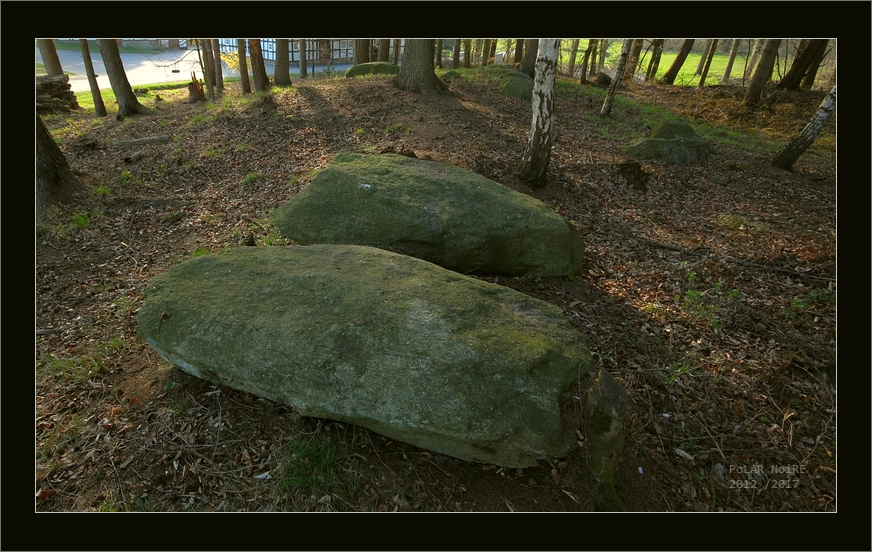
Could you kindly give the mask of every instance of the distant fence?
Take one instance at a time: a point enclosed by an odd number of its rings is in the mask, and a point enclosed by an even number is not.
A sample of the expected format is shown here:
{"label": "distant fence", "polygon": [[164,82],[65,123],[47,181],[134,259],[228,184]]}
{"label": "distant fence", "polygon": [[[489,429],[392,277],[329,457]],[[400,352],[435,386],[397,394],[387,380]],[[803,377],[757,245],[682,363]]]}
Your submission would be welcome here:
{"label": "distant fence", "polygon": [[[306,47],[306,59],[310,62],[335,63],[350,63],[353,57],[353,47],[354,41],[350,39],[309,39],[305,41]],[[276,61],[276,39],[261,39],[262,54],[265,60]],[[300,40],[289,40],[289,63],[300,63]],[[237,39],[219,39],[219,46],[222,53],[237,53]],[[246,54],[248,54],[248,44],[246,39]]]}

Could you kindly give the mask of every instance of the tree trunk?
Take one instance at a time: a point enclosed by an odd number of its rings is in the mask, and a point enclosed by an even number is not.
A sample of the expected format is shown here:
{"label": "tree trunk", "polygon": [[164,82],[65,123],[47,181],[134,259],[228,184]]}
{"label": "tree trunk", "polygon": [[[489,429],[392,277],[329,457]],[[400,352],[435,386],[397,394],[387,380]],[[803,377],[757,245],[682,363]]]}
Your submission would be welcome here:
{"label": "tree trunk", "polygon": [[676,77],[687,58],[694,44],[694,39],[686,39],[683,43],[678,54],[670,67],[660,82],[662,84],[666,84],[673,85]]}
{"label": "tree trunk", "polygon": [[810,71],[816,59],[819,62],[826,50],[828,39],[814,39],[809,41],[805,49],[798,53],[786,75],[782,79],[778,86],[790,90],[798,90],[803,80]]}
{"label": "tree trunk", "polygon": [[354,58],[353,63],[355,64],[367,63],[371,61],[370,56],[370,44],[371,40],[367,39],[355,39],[354,44],[354,50],[353,54]]}
{"label": "tree trunk", "polygon": [[533,78],[536,69],[538,52],[538,39],[525,39],[524,44],[524,55],[519,68],[519,71],[525,73]]}
{"label": "tree trunk", "polygon": [[694,73],[695,76],[699,76],[701,75],[713,43],[713,39],[711,39],[706,41],[703,52],[702,53],[697,67]]}
{"label": "tree trunk", "polygon": [[498,43],[498,39],[492,39],[490,48],[488,54],[488,58],[490,59],[494,59],[495,62],[496,51]]}
{"label": "tree trunk", "polygon": [[247,65],[246,46],[246,41],[243,39],[237,39],[237,51],[238,55],[239,71],[243,93],[250,93],[251,89]]}
{"label": "tree trunk", "polygon": [[753,50],[749,57],[749,60],[746,65],[743,75],[743,79],[749,78],[755,68],[758,59],[762,51],[763,47],[764,41],[759,39],[753,41]]}
{"label": "tree trunk", "polygon": [[443,68],[442,62],[443,44],[443,39],[439,39],[436,43],[435,62],[435,66],[439,68]]}
{"label": "tree trunk", "polygon": [[770,79],[773,71],[777,53],[781,40],[779,39],[768,39],[765,43],[758,65],[748,86],[744,100],[744,104],[749,106],[757,104],[761,99],[763,90]]}
{"label": "tree trunk", "polygon": [[274,82],[278,86],[290,86],[292,83],[289,75],[290,71],[290,46],[289,39],[275,39],[276,52]]}
{"label": "tree trunk", "polygon": [[711,64],[717,48],[718,40],[714,39],[709,42],[709,51],[700,77],[700,81],[698,85],[698,89],[702,89],[705,83]]}
{"label": "tree trunk", "polygon": [[731,47],[727,64],[723,75],[721,79],[721,83],[727,83],[729,82],[732,69],[740,44],[740,39],[733,39]]}
{"label": "tree trunk", "polygon": [[304,79],[308,77],[308,62],[307,58],[308,56],[306,44],[306,39],[299,39],[299,51],[298,49],[299,57],[299,74],[301,79]]}
{"label": "tree trunk", "polygon": [[213,57],[215,84],[217,90],[224,91],[223,71],[223,67],[221,55],[220,46],[218,39],[211,39],[211,42]]}
{"label": "tree trunk", "polygon": [[516,39],[516,46],[514,55],[513,64],[520,66],[523,59],[524,48],[525,42],[523,39]]}
{"label": "tree trunk", "polygon": [[606,98],[602,107],[600,114],[602,116],[608,116],[610,112],[616,91],[621,82],[626,66],[633,40],[631,39],[625,39],[623,42],[620,58],[615,74],[608,89]]}
{"label": "tree trunk", "polygon": [[391,39],[380,39],[379,44],[378,55],[377,60],[381,62],[388,62],[390,58],[390,47]]}
{"label": "tree trunk", "polygon": [[772,162],[773,166],[786,170],[790,170],[796,161],[815,140],[828,120],[830,116],[836,109],[836,86],[834,86],[810,121],[803,130],[782,149],[777,153]]}
{"label": "tree trunk", "polygon": [[655,39],[653,45],[652,56],[647,69],[645,80],[647,82],[652,82],[656,80],[656,75],[659,68],[659,65],[662,55],[664,39]]}
{"label": "tree trunk", "polygon": [[460,39],[455,39],[454,42],[452,60],[452,68],[456,69],[460,67],[460,55],[462,40]]}
{"label": "tree trunk", "polygon": [[206,83],[206,91],[209,99],[214,100],[215,94],[214,60],[213,60],[211,43],[210,39],[199,39],[198,44],[199,52],[202,54],[201,65]]}
{"label": "tree trunk", "polygon": [[396,82],[401,89],[428,95],[437,95],[448,88],[435,76],[433,61],[434,39],[406,39],[403,60]]}
{"label": "tree trunk", "polygon": [[[576,63],[577,55],[580,39],[574,39],[571,44],[571,51],[568,66],[568,74],[570,78],[574,76],[574,71]],[[585,56],[589,56],[588,52]],[[589,47],[588,50],[589,53]]]}
{"label": "tree trunk", "polygon": [[[579,83],[584,85],[587,81],[588,65],[592,55],[594,60],[597,58],[595,52],[597,40],[593,39],[589,39],[587,49],[585,50],[580,73]],[[593,65],[596,65],[595,61]]]}
{"label": "tree trunk", "polygon": [[104,118],[107,114],[97,80],[89,50],[89,45],[87,39],[80,39],[79,42],[89,84],[92,97],[94,102],[96,115]]}
{"label": "tree trunk", "polygon": [[[536,62],[532,103],[533,116],[530,137],[517,173],[520,179],[532,187],[541,188],[547,184],[547,170],[549,166],[553,136],[554,111],[553,107],[555,75],[560,45],[560,39],[541,39]],[[524,47],[530,53],[529,44]]]}
{"label": "tree trunk", "polygon": [[481,67],[488,65],[488,56],[490,51],[491,41],[490,39],[485,39],[483,42],[481,60]]}
{"label": "tree trunk", "polygon": [[97,39],[100,48],[103,61],[112,88],[119,106],[118,116],[122,117],[135,114],[146,114],[152,111],[141,105],[134,94],[127,78],[116,42],[113,40]]}
{"label": "tree trunk", "polygon": [[634,78],[644,42],[644,39],[635,39],[633,41],[630,53],[628,57],[624,75],[622,79],[624,84],[631,84]]}
{"label": "tree trunk", "polygon": [[827,51],[827,47],[826,43],[824,47],[819,49],[818,54],[813,60],[805,76],[801,81],[800,88],[804,90],[811,90],[819,68],[822,61]]}
{"label": "tree trunk", "polygon": [[260,39],[248,39],[248,43],[254,83],[256,92],[268,92],[270,89],[270,82],[266,72],[264,59],[262,53]]}
{"label": "tree trunk", "polygon": [[41,57],[48,76],[60,76],[65,75],[59,59],[53,39],[38,39],[37,44],[39,48]]}
{"label": "tree trunk", "polygon": [[600,45],[602,42],[602,40],[591,39],[589,42],[589,47],[591,50],[590,59],[588,63],[588,74],[591,76],[595,75],[598,71],[598,54]]}
{"label": "tree trunk", "polygon": [[464,68],[471,68],[471,47],[472,43],[471,39],[465,39],[464,42]]}
{"label": "tree trunk", "polygon": [[396,39],[394,40],[393,63],[394,65],[398,65],[399,59],[399,54],[401,47],[401,41],[400,39]]}
{"label": "tree trunk", "polygon": [[46,221],[49,207],[59,200],[66,198],[82,188],[81,183],[69,166],[66,159],[37,113],[36,115],[36,168],[35,191],[35,223],[40,224]]}

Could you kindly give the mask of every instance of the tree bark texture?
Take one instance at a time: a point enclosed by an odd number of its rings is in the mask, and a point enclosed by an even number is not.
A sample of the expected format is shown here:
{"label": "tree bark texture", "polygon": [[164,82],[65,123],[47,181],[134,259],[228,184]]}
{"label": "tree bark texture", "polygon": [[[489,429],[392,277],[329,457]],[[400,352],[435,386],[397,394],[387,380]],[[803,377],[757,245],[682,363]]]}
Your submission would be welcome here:
{"label": "tree bark texture", "polygon": [[522,39],[516,39],[516,47],[515,49],[513,63],[519,65],[523,59],[524,45],[525,41]]}
{"label": "tree bark texture", "polygon": [[547,179],[547,170],[549,165],[553,135],[554,112],[553,107],[555,75],[560,45],[560,39],[541,39],[536,62],[532,103],[533,117],[529,140],[517,173],[519,178],[531,186],[539,188],[545,186]]}
{"label": "tree bark texture", "polygon": [[46,221],[49,207],[59,200],[67,197],[81,188],[81,183],[72,171],[65,157],[57,145],[38,114],[35,114],[36,120],[36,168],[35,191],[35,223],[40,224]]}
{"label": "tree bark texture", "polygon": [[247,64],[246,45],[245,39],[237,39],[237,49],[239,69],[240,76],[243,93],[250,93],[251,89]]}
{"label": "tree bark texture", "polygon": [[398,65],[399,59],[399,54],[401,47],[401,40],[399,39],[394,39],[393,62],[394,65]]}
{"label": "tree bark texture", "polygon": [[436,67],[441,68],[443,67],[442,60],[443,43],[443,39],[439,39],[436,44],[435,63]]}
{"label": "tree bark texture", "polygon": [[605,100],[600,113],[601,116],[608,116],[610,112],[614,99],[615,94],[617,89],[620,84],[626,67],[630,49],[632,45],[632,39],[625,39],[623,42],[621,53],[618,65],[616,69],[616,73],[609,86]]}
{"label": "tree bark texture", "polygon": [[817,56],[813,59],[810,67],[805,76],[801,81],[800,88],[804,90],[811,90],[812,87],[816,78],[817,73],[826,53],[828,48],[828,43],[825,47],[820,49]]}
{"label": "tree bark texture", "polygon": [[290,46],[289,39],[276,39],[275,44],[276,49],[275,70],[274,78],[276,85],[283,86],[290,86],[292,83],[289,75],[290,69]]}
{"label": "tree bark texture", "polygon": [[712,47],[713,40],[711,39],[706,41],[706,42],[697,67],[694,73],[695,76],[701,76],[702,72],[710,51]]}
{"label": "tree bark texture", "polygon": [[656,80],[656,75],[659,68],[659,64],[662,56],[663,46],[665,39],[655,39],[653,43],[652,54],[646,73],[645,82],[652,82]]}
{"label": "tree bark texture", "polygon": [[744,105],[755,105],[760,101],[764,88],[771,78],[777,54],[781,41],[780,39],[770,39],[766,41],[761,54],[760,60],[749,83],[744,100]]}
{"label": "tree bark texture", "polygon": [[370,39],[355,39],[354,43],[353,62],[355,64],[367,63],[371,61],[370,54]]}
{"label": "tree bark texture", "polygon": [[797,54],[790,68],[781,81],[778,86],[785,89],[792,90],[798,90],[803,80],[810,71],[816,59],[819,61],[822,58],[827,46],[828,39],[814,39],[809,41],[805,48]]}
{"label": "tree bark texture", "polygon": [[786,170],[790,170],[796,161],[815,140],[836,108],[836,86],[834,86],[804,129],[783,148],[775,156],[772,162],[773,166]]}
{"label": "tree bark texture", "polygon": [[702,89],[704,86],[712,61],[717,48],[718,40],[714,39],[709,42],[708,55],[706,56],[704,66],[700,76],[700,81],[698,85],[698,89]]}
{"label": "tree bark texture", "polygon": [[299,51],[298,49],[299,56],[299,75],[301,79],[308,78],[308,62],[307,58],[308,56],[306,43],[306,39],[299,39]]}
{"label": "tree bark texture", "polygon": [[733,39],[726,67],[723,75],[721,79],[721,83],[726,83],[729,81],[732,70],[733,65],[741,42],[739,39]]}
{"label": "tree bark texture", "polygon": [[88,41],[85,39],[80,39],[79,42],[91,93],[94,102],[96,115],[104,118],[107,114],[97,80],[90,54]]}
{"label": "tree bark texture", "polygon": [[403,60],[397,79],[398,86],[402,89],[427,95],[437,95],[447,88],[435,75],[433,61],[434,39],[406,39]]}
{"label": "tree bark texture", "polygon": [[[570,77],[573,77],[577,58],[578,49],[580,41],[579,39],[574,39],[571,44],[570,55],[568,65],[567,72]],[[589,49],[588,51],[585,56],[589,56]]]}
{"label": "tree bark texture", "polygon": [[391,39],[381,39],[379,42],[377,61],[384,62],[388,62],[390,58],[390,47]]}
{"label": "tree bark texture", "polygon": [[224,91],[223,71],[223,67],[221,55],[220,46],[218,39],[211,39],[212,54],[214,71],[215,85],[217,90]]}
{"label": "tree bark texture", "polygon": [[622,80],[625,84],[631,84],[635,75],[637,65],[638,65],[644,41],[642,38],[633,40],[629,56],[628,55],[627,63]]}
{"label": "tree bark texture", "polygon": [[59,59],[53,39],[37,39],[37,43],[44,66],[48,76],[60,76],[64,74],[64,72]]}
{"label": "tree bark texture", "polygon": [[483,42],[481,60],[481,66],[483,67],[488,65],[489,61],[488,57],[490,52],[491,40],[486,38]]}
{"label": "tree bark texture", "polygon": [[580,84],[584,84],[587,82],[588,68],[592,55],[594,60],[593,66],[595,65],[596,53],[595,54],[597,40],[593,39],[590,39],[586,50],[585,50],[581,66],[579,81]]}
{"label": "tree bark texture", "polygon": [[97,41],[100,48],[103,61],[113,91],[119,106],[118,116],[124,116],[150,113],[149,109],[141,105],[133,92],[126,75],[116,41],[112,40],[98,39]]}
{"label": "tree bark texture", "polygon": [[455,39],[454,41],[452,59],[452,68],[456,69],[460,67],[460,56],[461,46],[462,42],[461,39]]}
{"label": "tree bark texture", "polygon": [[533,78],[536,69],[538,52],[538,39],[525,39],[524,44],[524,55],[519,68],[519,71],[525,73]]}
{"label": "tree bark texture", "polygon": [[748,79],[755,68],[758,59],[762,51],[763,47],[764,41],[759,39],[753,41],[752,52],[751,52],[743,74],[743,78]]}
{"label": "tree bark texture", "polygon": [[260,39],[248,39],[249,50],[252,68],[253,78],[256,92],[268,92],[270,89],[270,82],[265,69],[265,65],[261,48]]}
{"label": "tree bark texture", "polygon": [[670,67],[659,83],[673,85],[676,78],[680,70],[687,58],[694,44],[694,39],[686,39],[683,43],[678,54]]}
{"label": "tree bark texture", "polygon": [[463,41],[464,45],[464,68],[471,68],[471,53],[472,39],[467,39]]}
{"label": "tree bark texture", "polygon": [[214,100],[215,98],[215,87],[214,64],[210,39],[199,39],[200,52],[202,53],[201,65],[206,83],[206,91],[209,99]]}

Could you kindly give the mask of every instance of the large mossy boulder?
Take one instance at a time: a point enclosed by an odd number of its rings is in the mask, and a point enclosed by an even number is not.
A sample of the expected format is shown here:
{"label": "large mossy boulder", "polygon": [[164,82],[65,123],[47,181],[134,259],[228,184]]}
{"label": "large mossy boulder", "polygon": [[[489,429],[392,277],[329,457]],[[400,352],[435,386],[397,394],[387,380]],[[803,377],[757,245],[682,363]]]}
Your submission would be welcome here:
{"label": "large mossy boulder", "polygon": [[571,421],[562,420],[559,407],[570,384],[591,368],[584,339],[567,321],[559,308],[510,289],[461,275],[425,261],[371,247],[320,245],[306,246],[242,248],[189,260],[150,280],[145,301],[138,315],[139,334],[164,358],[192,375],[294,407],[303,415],[354,423],[394,439],[458,458],[519,468],[534,465],[537,459],[567,455],[574,445]]}
{"label": "large mossy boulder", "polygon": [[625,150],[628,155],[638,160],[652,160],[668,164],[689,165],[701,163],[709,157],[710,151],[707,143],[695,133],[691,127],[685,123],[678,121],[665,121],[654,127],[649,137],[634,139]]}
{"label": "large mossy boulder", "polygon": [[319,173],[306,188],[277,210],[274,217],[276,225],[285,236],[301,244],[355,244],[376,246],[430,261],[455,271],[508,275],[574,275],[583,261],[584,242],[572,224],[538,200],[459,167],[392,154],[375,155],[343,153],[336,156],[328,167]]}
{"label": "large mossy boulder", "polygon": [[397,65],[387,62],[368,62],[354,65],[345,71],[345,77],[348,78],[378,74],[395,75],[399,73],[399,68]]}
{"label": "large mossy boulder", "polygon": [[524,73],[515,71],[510,74],[501,84],[499,88],[500,92],[506,95],[512,96],[528,102],[532,100],[532,96],[534,85],[534,80]]}

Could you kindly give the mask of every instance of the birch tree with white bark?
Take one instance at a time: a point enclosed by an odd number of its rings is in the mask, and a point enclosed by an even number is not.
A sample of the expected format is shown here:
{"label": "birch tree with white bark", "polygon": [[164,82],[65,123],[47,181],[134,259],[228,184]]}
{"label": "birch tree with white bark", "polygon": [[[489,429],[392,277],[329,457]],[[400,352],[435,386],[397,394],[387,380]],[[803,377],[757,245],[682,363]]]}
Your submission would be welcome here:
{"label": "birch tree with white bark", "polygon": [[553,136],[554,108],[554,86],[560,43],[560,39],[539,39],[539,47],[536,61],[532,104],[533,116],[529,140],[517,173],[518,177],[530,186],[538,188],[544,187],[547,181],[546,173],[549,166]]}

